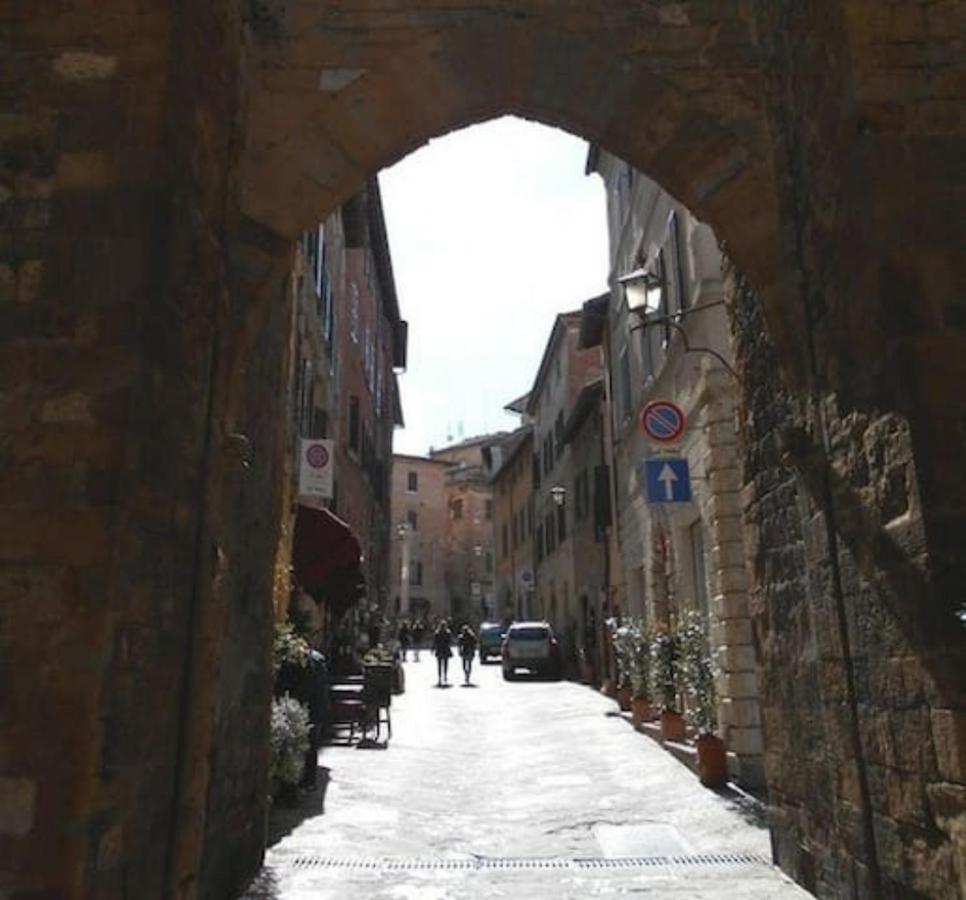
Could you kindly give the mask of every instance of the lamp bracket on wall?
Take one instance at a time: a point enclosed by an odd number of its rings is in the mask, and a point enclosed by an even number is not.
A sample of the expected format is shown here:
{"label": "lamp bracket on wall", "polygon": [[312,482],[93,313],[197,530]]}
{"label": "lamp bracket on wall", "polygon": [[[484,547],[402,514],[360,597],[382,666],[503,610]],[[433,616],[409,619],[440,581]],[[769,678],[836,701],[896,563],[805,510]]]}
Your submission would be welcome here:
{"label": "lamp bracket on wall", "polygon": [[713,348],[702,346],[692,346],[685,330],[681,324],[681,320],[694,313],[703,311],[720,305],[724,305],[725,301],[719,300],[693,306],[672,315],[664,315],[658,316],[647,314],[636,313],[640,321],[638,325],[632,326],[629,331],[646,330],[648,326],[661,325],[673,328],[681,337],[685,353],[706,353],[717,359],[725,369],[736,381],[740,381],[739,375],[722,354]]}

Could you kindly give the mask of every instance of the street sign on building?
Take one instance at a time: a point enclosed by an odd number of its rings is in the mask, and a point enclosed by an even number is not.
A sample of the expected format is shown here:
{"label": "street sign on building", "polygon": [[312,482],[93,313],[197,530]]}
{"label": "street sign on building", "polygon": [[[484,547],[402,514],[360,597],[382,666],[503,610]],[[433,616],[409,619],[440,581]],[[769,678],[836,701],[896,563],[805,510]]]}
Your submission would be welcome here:
{"label": "street sign on building", "polygon": [[656,442],[663,444],[669,444],[678,441],[684,432],[686,424],[686,417],[681,407],[671,401],[663,400],[655,400],[646,404],[640,413],[640,425],[644,435]]}
{"label": "street sign on building", "polygon": [[643,465],[647,499],[648,503],[681,503],[691,501],[692,495],[688,462],[685,458],[657,457],[645,460]]}
{"label": "street sign on building", "polygon": [[333,494],[334,449],[332,440],[300,439],[299,486],[298,492],[300,496],[322,499],[332,499]]}

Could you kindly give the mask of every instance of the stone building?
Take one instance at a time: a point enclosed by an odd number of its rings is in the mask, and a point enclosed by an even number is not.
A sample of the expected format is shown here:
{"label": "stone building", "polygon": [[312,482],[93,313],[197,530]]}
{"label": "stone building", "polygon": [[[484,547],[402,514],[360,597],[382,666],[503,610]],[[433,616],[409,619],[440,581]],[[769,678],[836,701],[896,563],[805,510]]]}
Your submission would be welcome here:
{"label": "stone building", "polygon": [[609,413],[604,376],[588,381],[581,390],[566,419],[562,439],[565,446],[569,476],[566,486],[565,505],[569,513],[573,567],[573,595],[575,599],[575,618],[574,649],[579,659],[586,663],[584,673],[595,680],[602,676],[605,639],[604,630],[609,611],[610,583],[610,563],[608,538],[611,522],[611,502],[609,468],[611,458],[608,425]]}
{"label": "stone building", "polygon": [[474,624],[495,618],[497,610],[495,590],[495,557],[493,539],[493,492],[491,480],[492,468],[500,459],[500,444],[506,435],[502,433],[475,437],[450,446],[431,450],[430,458],[448,463],[445,477],[447,510],[446,583],[448,598],[448,614],[455,622],[466,621]]}
{"label": "stone building", "polygon": [[[578,429],[575,414],[582,397],[585,403],[590,395],[583,392],[601,379],[603,371],[601,352],[597,347],[583,349],[578,346],[581,321],[580,311],[559,314],[556,318],[527,399],[526,410],[533,423],[534,556],[536,569],[536,602],[534,613],[549,620],[561,636],[567,661],[575,665],[577,650],[596,600],[600,579],[592,560],[580,547],[579,554],[582,565],[589,566],[588,572],[578,575],[575,569],[578,555],[573,527],[582,521],[589,487],[585,491],[586,458],[581,454],[579,470],[574,467],[578,460],[567,440],[569,422],[573,427],[570,434],[575,436]],[[593,603],[584,591],[578,598],[578,590],[593,584]],[[580,491],[575,487],[579,477]]]}
{"label": "stone building", "polygon": [[389,563],[391,538],[390,491],[393,429],[403,423],[396,371],[406,366],[406,326],[400,316],[377,178],[368,179],[363,190],[330,217],[320,230],[320,248],[332,287],[332,320],[326,340],[333,344],[331,362],[336,391],[323,415],[329,421],[336,448],[333,512],[349,524],[361,542],[369,608],[385,608],[389,594]]}
{"label": "stone building", "polygon": [[450,613],[446,581],[447,532],[449,517],[447,498],[446,471],[449,465],[445,460],[398,454],[393,456],[391,509],[394,529],[390,568],[390,603],[387,611],[402,618],[421,619],[426,622]]}
{"label": "stone building", "polygon": [[[717,681],[719,729],[731,753],[733,773],[749,786],[764,783],[758,673],[748,602],[749,579],[743,539],[736,411],[740,389],[734,370],[719,248],[714,233],[650,179],[612,155],[592,146],[587,169],[601,174],[606,189],[612,289],[609,303],[606,340],[612,395],[614,470],[625,612],[654,625],[675,625],[684,609],[698,610],[708,621],[711,649],[721,672]],[[645,435],[639,420],[646,403],[672,400],[685,414],[687,424],[679,438],[666,444]],[[664,458],[685,459],[692,489],[671,503],[671,478],[685,477],[665,467]],[[648,465],[661,470],[647,488]]]}
{"label": "stone building", "polygon": [[526,424],[512,434],[504,443],[501,463],[492,475],[494,512],[493,525],[493,538],[496,560],[496,615],[501,620],[526,620],[534,616],[535,580],[532,536],[534,528],[533,465],[533,426]]}

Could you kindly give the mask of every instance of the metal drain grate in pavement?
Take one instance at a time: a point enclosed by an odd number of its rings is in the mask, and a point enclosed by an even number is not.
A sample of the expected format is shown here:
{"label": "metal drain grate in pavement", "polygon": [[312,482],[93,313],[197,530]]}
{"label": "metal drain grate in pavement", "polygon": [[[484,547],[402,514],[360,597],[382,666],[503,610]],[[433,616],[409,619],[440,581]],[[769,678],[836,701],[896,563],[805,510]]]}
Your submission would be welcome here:
{"label": "metal drain grate in pavement", "polygon": [[429,871],[471,871],[475,872],[498,871],[556,870],[586,871],[597,870],[631,869],[654,870],[664,869],[676,871],[707,868],[724,868],[771,867],[770,863],[756,854],[744,853],[704,853],[675,856],[633,857],[619,858],[578,858],[570,859],[548,858],[399,859],[385,858],[333,857],[302,855],[292,858],[286,868],[298,870],[330,869],[380,872]]}

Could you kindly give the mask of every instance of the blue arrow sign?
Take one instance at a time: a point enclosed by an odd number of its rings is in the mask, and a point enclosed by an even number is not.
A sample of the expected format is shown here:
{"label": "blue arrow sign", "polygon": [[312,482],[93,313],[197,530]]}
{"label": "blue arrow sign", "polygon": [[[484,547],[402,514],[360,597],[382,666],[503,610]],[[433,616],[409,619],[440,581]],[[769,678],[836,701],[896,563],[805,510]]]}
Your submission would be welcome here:
{"label": "blue arrow sign", "polygon": [[688,462],[682,458],[657,457],[644,461],[644,479],[646,487],[647,501],[651,503],[679,503],[691,501],[692,496]]}

